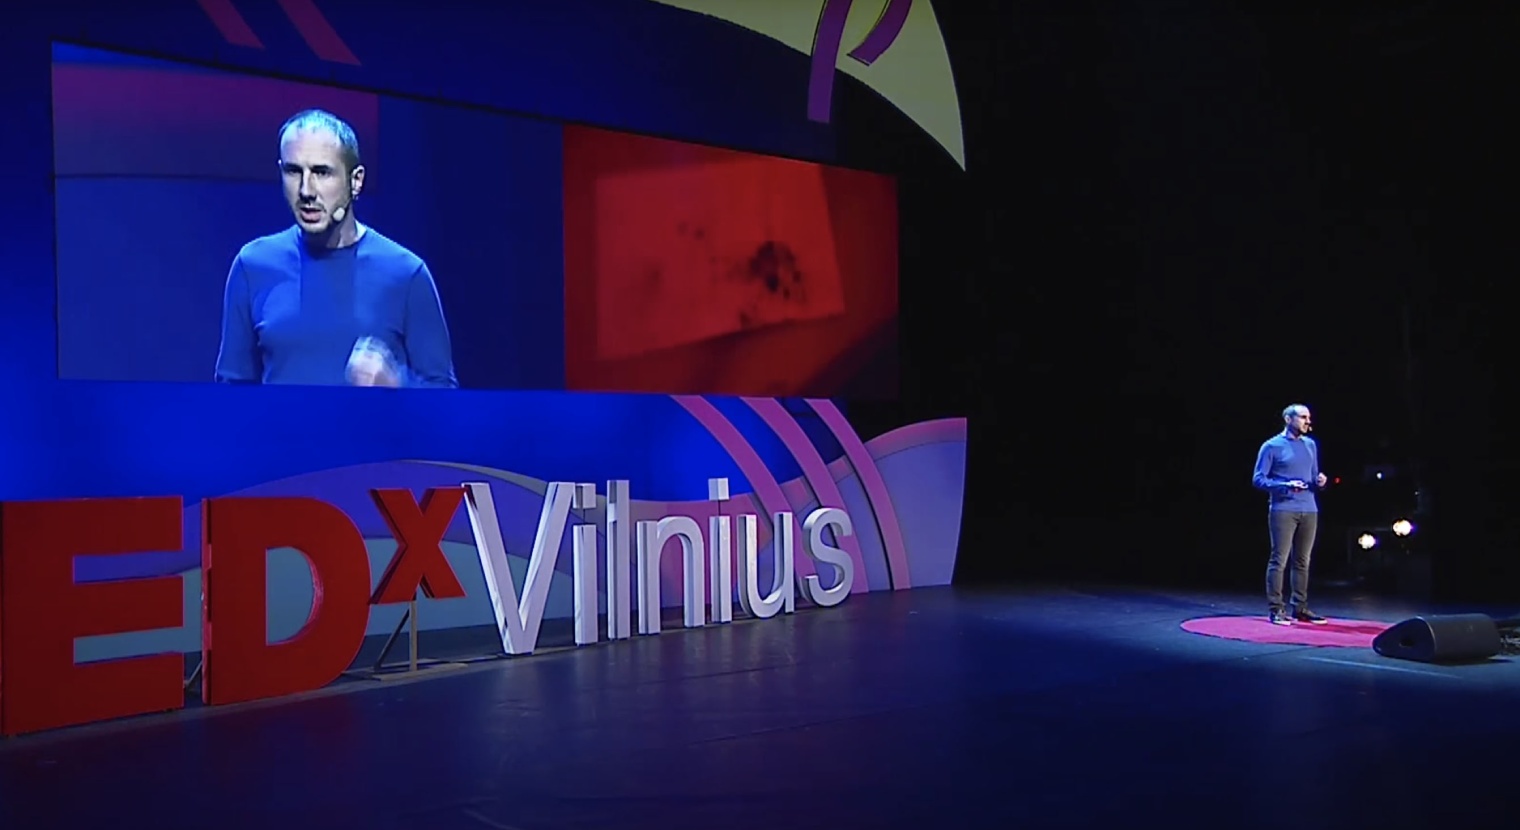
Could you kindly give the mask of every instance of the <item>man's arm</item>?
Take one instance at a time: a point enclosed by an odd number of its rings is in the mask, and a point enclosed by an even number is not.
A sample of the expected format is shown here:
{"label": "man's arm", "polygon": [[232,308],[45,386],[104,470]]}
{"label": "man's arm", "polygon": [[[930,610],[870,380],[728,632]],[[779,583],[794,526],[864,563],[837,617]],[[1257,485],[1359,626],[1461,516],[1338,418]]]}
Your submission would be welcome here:
{"label": "man's arm", "polygon": [[451,339],[435,283],[427,266],[423,263],[414,274],[408,289],[405,325],[405,344],[409,371],[405,386],[429,388],[458,388],[452,361]]}
{"label": "man's arm", "polygon": [[1252,483],[1254,487],[1272,493],[1283,493],[1289,489],[1285,480],[1272,476],[1272,456],[1270,443],[1264,443],[1259,450],[1253,472]]}
{"label": "man's arm", "polygon": [[225,284],[221,328],[221,340],[214,373],[215,380],[222,383],[255,384],[262,382],[262,367],[252,320],[250,292],[240,257],[234,259]]}
{"label": "man's arm", "polygon": [[1313,491],[1323,491],[1325,488],[1321,485],[1319,480],[1321,471],[1318,461],[1318,450],[1317,443],[1312,438],[1304,437],[1307,442],[1310,450],[1311,464],[1311,473],[1307,483]]}

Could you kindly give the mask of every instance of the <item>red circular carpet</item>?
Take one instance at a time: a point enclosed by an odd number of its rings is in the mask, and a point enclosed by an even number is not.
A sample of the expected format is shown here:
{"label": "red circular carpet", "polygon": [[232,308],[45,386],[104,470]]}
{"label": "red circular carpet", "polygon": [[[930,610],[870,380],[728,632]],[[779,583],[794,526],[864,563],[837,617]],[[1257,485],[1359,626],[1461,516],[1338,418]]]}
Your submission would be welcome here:
{"label": "red circular carpet", "polygon": [[1297,622],[1290,626],[1271,625],[1265,615],[1255,616],[1224,616],[1197,618],[1185,621],[1181,628],[1191,633],[1236,640],[1267,644],[1297,645],[1352,648],[1371,648],[1374,638],[1388,628],[1390,624],[1372,621],[1331,619],[1326,624],[1318,625]]}

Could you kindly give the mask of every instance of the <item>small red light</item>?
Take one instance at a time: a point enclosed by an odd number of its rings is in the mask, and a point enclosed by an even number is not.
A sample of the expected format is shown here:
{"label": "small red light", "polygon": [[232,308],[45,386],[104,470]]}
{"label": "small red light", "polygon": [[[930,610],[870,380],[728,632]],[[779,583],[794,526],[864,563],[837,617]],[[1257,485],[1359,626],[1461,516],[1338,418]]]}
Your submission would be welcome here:
{"label": "small red light", "polygon": [[1336,477],[1333,479],[1333,483],[1337,484],[1341,483],[1341,479],[1340,477]]}

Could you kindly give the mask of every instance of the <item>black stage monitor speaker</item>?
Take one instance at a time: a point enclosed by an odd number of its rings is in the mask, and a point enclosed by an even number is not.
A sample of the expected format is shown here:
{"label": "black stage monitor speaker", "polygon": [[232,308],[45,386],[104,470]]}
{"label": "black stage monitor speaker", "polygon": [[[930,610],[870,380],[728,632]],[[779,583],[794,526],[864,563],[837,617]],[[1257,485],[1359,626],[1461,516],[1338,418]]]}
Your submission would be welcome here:
{"label": "black stage monitor speaker", "polygon": [[1373,643],[1374,651],[1385,657],[1430,663],[1474,661],[1487,659],[1499,653],[1502,647],[1499,626],[1486,614],[1460,614],[1411,618],[1396,624],[1377,636]]}

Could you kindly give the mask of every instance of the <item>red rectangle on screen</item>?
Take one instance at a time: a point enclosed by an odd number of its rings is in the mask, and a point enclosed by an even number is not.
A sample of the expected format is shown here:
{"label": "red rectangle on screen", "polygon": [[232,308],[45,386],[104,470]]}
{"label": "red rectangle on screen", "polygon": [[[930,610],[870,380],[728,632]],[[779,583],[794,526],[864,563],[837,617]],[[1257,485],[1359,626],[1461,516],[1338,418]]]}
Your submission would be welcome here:
{"label": "red rectangle on screen", "polygon": [[886,176],[685,143],[579,127],[567,127],[565,153],[567,387],[573,390],[713,394],[891,397],[897,393],[897,213],[894,181]]}
{"label": "red rectangle on screen", "polygon": [[846,311],[821,167],[812,164],[740,158],[731,161],[620,173],[599,178],[595,185],[597,357],[620,359],[778,324],[840,316]]}

